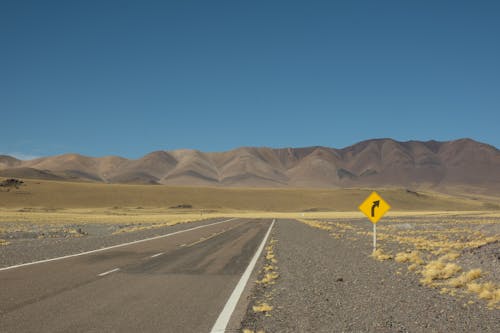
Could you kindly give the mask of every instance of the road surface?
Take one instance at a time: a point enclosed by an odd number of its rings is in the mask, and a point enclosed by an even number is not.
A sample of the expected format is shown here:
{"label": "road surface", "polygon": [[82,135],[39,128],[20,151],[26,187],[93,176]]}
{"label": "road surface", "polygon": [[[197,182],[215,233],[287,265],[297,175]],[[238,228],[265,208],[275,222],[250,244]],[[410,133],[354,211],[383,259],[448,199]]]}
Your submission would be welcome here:
{"label": "road surface", "polygon": [[[238,282],[267,235],[271,225],[271,220],[251,220],[233,219],[174,234],[169,236],[62,259],[0,270],[0,332],[210,332]],[[185,229],[192,229],[197,224],[188,224]]]}

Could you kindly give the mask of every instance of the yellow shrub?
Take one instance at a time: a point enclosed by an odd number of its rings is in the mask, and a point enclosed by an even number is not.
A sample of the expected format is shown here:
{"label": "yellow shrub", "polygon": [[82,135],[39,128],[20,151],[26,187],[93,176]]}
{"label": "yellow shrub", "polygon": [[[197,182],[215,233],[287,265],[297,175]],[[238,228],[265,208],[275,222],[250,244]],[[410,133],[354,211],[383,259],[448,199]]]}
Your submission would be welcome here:
{"label": "yellow shrub", "polygon": [[448,283],[451,286],[455,288],[465,287],[468,283],[480,277],[482,273],[481,269],[473,269],[469,271],[464,273],[463,273],[459,276],[450,280]]}
{"label": "yellow shrub", "polygon": [[480,293],[482,286],[483,285],[473,282],[468,284],[467,285],[467,290],[470,292],[478,294]]}
{"label": "yellow shrub", "polygon": [[381,250],[380,248],[374,251],[373,251],[371,256],[377,260],[382,261],[392,259],[392,256],[389,254],[384,253],[382,249]]}
{"label": "yellow shrub", "polygon": [[268,266],[267,264],[264,268],[264,271],[271,271],[275,269],[275,267],[269,264]]}
{"label": "yellow shrub", "polygon": [[253,306],[253,311],[256,312],[268,312],[272,310],[273,308],[273,307],[266,303],[260,303],[262,304]]}
{"label": "yellow shrub", "polygon": [[480,284],[476,283],[471,283],[467,285],[469,291],[476,293],[480,299],[488,300],[488,306],[492,307],[496,305],[496,304],[500,302],[500,287],[491,282],[488,282]]}
{"label": "yellow shrub", "polygon": [[438,259],[437,261],[433,261],[427,264],[424,268],[421,273],[424,277],[419,281],[425,285],[431,285],[434,280],[444,280],[449,278],[461,270],[461,267],[453,263],[444,263]]}
{"label": "yellow shrub", "polygon": [[460,255],[460,253],[453,251],[450,252],[439,258],[439,260],[444,261],[451,261],[459,257]]}
{"label": "yellow shrub", "polygon": [[300,219],[299,221],[304,223],[312,227],[324,230],[330,231],[334,228],[333,227],[324,222],[316,221],[312,220],[308,220]]}
{"label": "yellow shrub", "polygon": [[262,279],[263,280],[257,281],[257,283],[268,284],[273,284],[275,279],[276,280],[279,276],[279,274],[275,272],[269,272],[271,273],[266,273]]}
{"label": "yellow shrub", "polygon": [[414,272],[412,271],[418,270],[416,269],[420,266],[416,264],[411,264],[413,265],[408,266],[408,270]]}
{"label": "yellow shrub", "polygon": [[423,260],[420,256],[420,252],[418,251],[412,251],[408,253],[404,252],[397,253],[396,258],[395,256],[395,261],[401,263],[409,262],[415,264],[420,265],[425,264]]}

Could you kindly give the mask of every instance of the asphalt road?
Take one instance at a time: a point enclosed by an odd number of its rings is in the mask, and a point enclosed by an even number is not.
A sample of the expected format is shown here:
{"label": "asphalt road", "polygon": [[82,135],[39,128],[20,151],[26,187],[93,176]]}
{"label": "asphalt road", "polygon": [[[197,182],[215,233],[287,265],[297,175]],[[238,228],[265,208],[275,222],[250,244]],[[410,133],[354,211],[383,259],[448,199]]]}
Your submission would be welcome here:
{"label": "asphalt road", "polygon": [[0,271],[0,332],[210,332],[232,292],[265,236],[271,224],[271,220],[233,220],[169,236],[88,254]]}

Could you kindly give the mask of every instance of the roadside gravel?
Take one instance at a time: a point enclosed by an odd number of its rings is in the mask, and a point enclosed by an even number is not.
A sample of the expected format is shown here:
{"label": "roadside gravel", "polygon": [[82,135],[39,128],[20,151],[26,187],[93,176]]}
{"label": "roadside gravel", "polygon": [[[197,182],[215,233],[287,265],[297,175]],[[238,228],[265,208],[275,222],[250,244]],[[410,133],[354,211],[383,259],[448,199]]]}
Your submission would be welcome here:
{"label": "roadside gravel", "polygon": [[[419,285],[418,276],[403,270],[393,261],[379,262],[369,257],[372,243],[364,238],[360,240],[335,239],[326,232],[292,220],[280,220],[275,226],[272,236],[277,242],[274,250],[280,275],[275,284],[269,287],[257,284],[245,318],[241,327],[256,331],[263,330],[267,333],[280,332],[500,332],[500,318],[497,310],[490,310],[480,303],[466,305],[467,299],[458,299],[448,295],[441,295],[435,290]],[[274,295],[266,300],[274,309],[267,313],[255,313],[252,308],[253,304],[260,302],[269,294]],[[365,221],[367,230],[371,224]]]}
{"label": "roadside gravel", "polygon": [[46,238],[40,238],[34,237],[30,234],[22,235],[18,235],[14,238],[6,238],[9,244],[0,246],[0,268],[14,265],[84,252],[110,246],[156,236],[181,230],[225,220],[225,218],[220,218],[196,222],[182,223],[171,226],[147,229],[131,232],[122,232],[114,234],[114,232],[118,230],[116,225],[108,224],[66,225],[66,227],[71,230],[80,229],[82,234],[78,237],[70,237],[66,234],[53,234]]}

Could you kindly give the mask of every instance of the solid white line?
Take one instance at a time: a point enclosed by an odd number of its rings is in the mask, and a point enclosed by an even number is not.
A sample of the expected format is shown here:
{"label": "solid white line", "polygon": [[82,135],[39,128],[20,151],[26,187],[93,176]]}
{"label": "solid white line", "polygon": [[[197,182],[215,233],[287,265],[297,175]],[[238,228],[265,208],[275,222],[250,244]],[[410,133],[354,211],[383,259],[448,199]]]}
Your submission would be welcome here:
{"label": "solid white line", "polygon": [[37,264],[43,263],[75,257],[84,255],[103,251],[116,248],[148,241],[166,237],[198,229],[207,227],[234,220],[235,218],[230,219],[213,223],[184,230],[174,232],[167,234],[157,236],[140,240],[124,243],[116,245],[88,251],[59,257],[48,259],[27,263],[20,264],[2,268],[0,270],[1,271],[22,267]]}
{"label": "solid white line", "polygon": [[150,256],[150,258],[154,258],[164,254],[164,252],[160,252],[162,253],[158,253]]}
{"label": "solid white line", "polygon": [[116,268],[111,270],[98,274],[98,276],[102,276],[101,277],[112,273],[121,270],[118,268]]}
{"label": "solid white line", "polygon": [[225,305],[217,320],[212,328],[211,333],[216,333],[225,332],[226,329],[233,312],[241,296],[254,268],[259,257],[265,245],[276,219],[273,219],[272,223],[267,232],[264,238],[249,264],[232,293]]}

